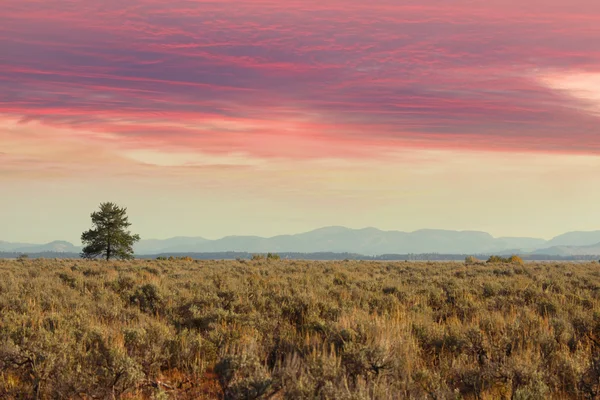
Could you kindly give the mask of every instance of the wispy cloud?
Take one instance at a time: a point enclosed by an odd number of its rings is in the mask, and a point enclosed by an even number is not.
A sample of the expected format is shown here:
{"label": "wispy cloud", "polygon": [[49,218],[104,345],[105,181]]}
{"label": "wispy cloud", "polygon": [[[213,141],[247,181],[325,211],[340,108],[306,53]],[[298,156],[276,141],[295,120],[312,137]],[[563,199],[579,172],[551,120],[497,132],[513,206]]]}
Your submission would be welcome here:
{"label": "wispy cloud", "polygon": [[[585,91],[572,77],[600,75],[600,5],[594,0],[516,2],[496,0],[486,2],[426,0],[415,2],[345,0],[286,2],[264,0],[170,1],[145,0],[92,2],[81,0],[6,0],[0,18],[0,113],[6,121],[18,120],[22,130],[38,127],[37,140],[54,141],[59,130],[68,142],[97,141],[109,152],[141,163],[154,153],[160,166],[187,164],[185,156],[162,156],[157,153],[232,155],[258,159],[378,158],[384,152],[408,147],[429,148],[600,154],[600,118],[596,108],[598,92]],[[26,157],[28,138],[12,134],[11,144]]]}

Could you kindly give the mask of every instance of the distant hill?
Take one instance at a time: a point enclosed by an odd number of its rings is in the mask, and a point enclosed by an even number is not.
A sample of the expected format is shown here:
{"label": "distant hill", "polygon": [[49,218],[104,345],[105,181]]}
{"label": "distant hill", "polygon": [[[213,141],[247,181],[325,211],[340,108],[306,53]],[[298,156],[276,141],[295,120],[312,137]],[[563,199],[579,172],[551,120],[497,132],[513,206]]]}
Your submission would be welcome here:
{"label": "distant hill", "polygon": [[600,230],[598,231],[581,231],[569,232],[558,236],[552,239],[546,243],[546,247],[563,246],[589,246],[594,245],[600,243]]}
{"label": "distant hill", "polygon": [[184,252],[191,248],[195,248],[202,243],[206,242],[209,240],[199,237],[174,237],[167,239],[152,239],[142,240],[134,245],[134,252],[140,254],[154,254],[168,252]]}
{"label": "distant hill", "polygon": [[514,249],[520,251],[532,251],[538,248],[546,246],[547,241],[543,239],[522,237],[503,237],[496,239],[497,245],[503,247],[508,250]]}
{"label": "distant hill", "polygon": [[0,251],[7,252],[13,251],[16,249],[36,246],[38,245],[34,245],[25,243],[13,243],[4,241],[0,241]]}
{"label": "distant hill", "polygon": [[591,255],[595,255],[600,257],[600,242],[592,245],[582,246],[553,246],[546,248],[538,249],[530,254],[539,254],[559,256],[574,256]]}
{"label": "distant hill", "polygon": [[14,243],[0,241],[0,251],[4,252],[25,253],[44,253],[48,252],[59,253],[80,253],[81,247],[74,246],[74,245],[66,241],[55,241],[45,244],[36,244]]}
{"label": "distant hill", "polygon": [[[571,255],[591,255],[600,254],[600,231],[588,232],[570,232],[556,237],[549,241],[537,238],[519,237],[502,237],[496,238],[486,232],[425,229],[412,232],[392,231],[385,231],[374,228],[352,229],[339,226],[331,226],[299,234],[274,236],[269,238],[254,236],[228,236],[214,241],[200,237],[177,237],[166,239],[148,239],[142,240],[134,246],[135,253],[139,255],[194,253],[264,253],[268,252],[287,253],[345,253],[369,256],[389,254],[494,254]],[[4,242],[0,241],[0,252],[29,253],[55,252],[62,253],[79,253],[82,248],[65,241],[57,241],[42,245]]]}
{"label": "distant hill", "polygon": [[531,251],[545,244],[545,240],[534,238],[495,238],[486,232],[440,230],[426,229],[413,232],[385,231],[373,228],[353,229],[337,226],[333,226],[293,235],[281,235],[269,238],[254,236],[230,236],[215,240],[209,240],[202,238],[175,238],[162,241],[141,241],[136,247],[136,252],[140,254],[173,253],[254,252],[258,253],[267,252],[313,253],[318,252],[357,253],[366,255],[435,253],[452,254],[475,253],[490,253],[508,251]]}
{"label": "distant hill", "polygon": [[136,249],[140,254],[163,252],[226,252],[230,251],[245,252],[287,252],[310,253],[316,252],[357,253],[368,255],[408,253],[436,253],[453,254],[498,252],[511,249],[532,249],[546,242],[542,239],[526,238],[494,238],[489,233],[473,231],[423,230],[412,232],[384,231],[373,228],[355,229],[333,226],[293,235],[281,235],[269,238],[253,236],[230,236],[215,240],[208,240],[201,238],[175,238],[168,241],[154,241],[151,246],[143,240]]}

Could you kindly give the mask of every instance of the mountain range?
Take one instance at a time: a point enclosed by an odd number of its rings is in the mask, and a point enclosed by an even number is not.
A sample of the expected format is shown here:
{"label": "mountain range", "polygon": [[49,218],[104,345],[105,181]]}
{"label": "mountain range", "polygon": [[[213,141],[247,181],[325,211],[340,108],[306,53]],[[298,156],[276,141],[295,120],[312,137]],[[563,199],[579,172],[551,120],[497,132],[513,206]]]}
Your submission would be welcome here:
{"label": "mountain range", "polygon": [[[278,252],[296,252],[301,253],[332,252],[341,253],[348,252],[366,255],[438,253],[447,254],[538,254],[564,256],[577,255],[600,255],[600,231],[576,232],[569,232],[549,240],[524,237],[494,237],[488,233],[477,231],[460,231],[425,229],[412,232],[384,231],[375,228],[353,229],[335,226],[292,235],[282,235],[266,238],[255,236],[229,236],[215,240],[211,240],[199,237],[177,237],[166,239],[150,239],[142,240],[134,246],[136,254],[143,255],[173,253],[247,252],[255,253]],[[56,241],[45,244],[12,243],[0,241],[0,252],[27,253],[52,252],[67,253],[78,253],[82,248],[65,241]]]}

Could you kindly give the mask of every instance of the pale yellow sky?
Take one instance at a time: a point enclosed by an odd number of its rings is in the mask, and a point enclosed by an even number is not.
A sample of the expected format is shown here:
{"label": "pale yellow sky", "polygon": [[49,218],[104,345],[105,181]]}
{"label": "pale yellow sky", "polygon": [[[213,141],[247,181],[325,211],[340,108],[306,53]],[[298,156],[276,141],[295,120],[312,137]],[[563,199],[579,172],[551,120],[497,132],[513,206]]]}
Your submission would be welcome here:
{"label": "pale yellow sky", "polygon": [[267,236],[286,233],[297,233],[329,225],[341,225],[354,228],[371,226],[386,230],[409,231],[426,228],[488,231],[495,236],[532,236],[546,238],[571,230],[595,230],[600,219],[600,157],[584,155],[490,152],[458,150],[392,149],[374,148],[380,158],[293,160],[254,157],[242,154],[211,155],[188,151],[130,150],[102,138],[44,127],[35,123],[15,124],[5,120],[0,128],[0,138],[4,144],[0,182],[3,188],[0,204],[0,240],[34,242],[63,239],[78,243],[80,233],[89,227],[89,215],[101,201],[113,201],[128,207],[133,229],[145,238],[165,238],[175,236],[202,236],[208,238],[245,234]]}
{"label": "pale yellow sky", "polygon": [[[368,23],[355,46],[326,45],[316,35],[296,54],[289,54],[290,47],[277,44],[280,34],[256,48],[246,41],[247,31],[237,38],[238,48],[255,49],[256,57],[231,55],[228,45],[214,47],[212,56],[193,47],[175,57],[163,47],[112,49],[117,43],[127,47],[129,40],[95,43],[108,56],[100,64],[69,37],[62,43],[49,42],[41,49],[25,40],[0,78],[0,241],[45,242],[62,238],[78,244],[81,232],[89,227],[89,215],[104,200],[128,207],[134,231],[146,238],[201,236],[212,239],[230,235],[272,235],[302,232],[329,225],[409,231],[427,228],[486,231],[496,236],[527,236],[549,238],[570,230],[600,230],[600,62],[585,47],[598,40],[575,6],[569,20],[562,12],[536,26],[538,13],[531,14],[532,24],[512,24],[512,15],[524,19],[521,8],[507,14],[503,31],[497,20],[496,4],[481,5],[512,50],[502,45],[505,57],[498,57],[495,46],[448,37],[456,30],[455,21],[435,32],[422,19],[410,27],[426,49],[442,47],[432,52],[409,46],[391,55],[391,48],[379,49],[385,38],[369,36],[374,30]],[[555,47],[556,32],[574,28],[581,40],[572,40],[578,51]],[[84,67],[45,56],[70,49],[87,63]],[[320,37],[332,37],[329,30],[348,29],[332,20],[320,26]],[[408,27],[399,23],[386,27],[390,45],[406,35],[390,27]],[[219,38],[237,30],[237,20],[228,29],[211,32]],[[256,5],[257,9],[277,15],[288,10]],[[416,9],[397,7],[399,22]],[[102,35],[80,28],[90,43]],[[131,69],[123,68],[121,54],[131,54]],[[112,30],[124,29],[127,37],[138,34],[119,22]],[[254,26],[269,25],[274,18],[257,18]],[[49,35],[65,24],[47,25]],[[336,2],[340,16],[347,11],[343,2]],[[547,40],[524,40],[536,33]],[[38,27],[28,12],[21,17]],[[478,14],[465,17],[471,22],[483,18]],[[471,6],[455,11],[462,17]],[[517,25],[530,27],[522,31],[514,30]],[[158,62],[146,62],[151,53]],[[490,26],[483,20],[482,33]],[[300,31],[287,38],[295,40]]]}

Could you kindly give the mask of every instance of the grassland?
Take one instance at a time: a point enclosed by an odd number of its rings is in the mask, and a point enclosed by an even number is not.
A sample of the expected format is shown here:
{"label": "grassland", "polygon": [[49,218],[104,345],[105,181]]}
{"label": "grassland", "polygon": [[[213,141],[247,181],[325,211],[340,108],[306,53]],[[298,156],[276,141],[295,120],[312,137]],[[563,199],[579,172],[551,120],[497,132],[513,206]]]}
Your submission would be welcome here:
{"label": "grassland", "polygon": [[598,398],[600,389],[600,264],[466,265],[455,263],[321,262],[285,261],[170,261],[90,262],[75,260],[0,260],[0,398],[79,399],[121,398],[126,399],[260,399],[561,399]]}

